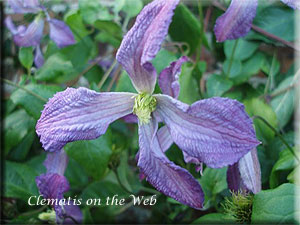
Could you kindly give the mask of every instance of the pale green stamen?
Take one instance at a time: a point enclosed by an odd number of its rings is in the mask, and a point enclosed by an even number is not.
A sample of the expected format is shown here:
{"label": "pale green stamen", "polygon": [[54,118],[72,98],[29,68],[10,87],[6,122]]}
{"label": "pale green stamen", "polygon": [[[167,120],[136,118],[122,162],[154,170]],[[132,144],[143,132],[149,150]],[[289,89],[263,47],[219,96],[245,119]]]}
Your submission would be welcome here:
{"label": "pale green stamen", "polygon": [[157,102],[155,98],[149,94],[145,93],[142,93],[136,96],[135,101],[133,109],[133,113],[138,116],[139,120],[142,124],[148,124],[151,118],[151,114],[156,108]]}

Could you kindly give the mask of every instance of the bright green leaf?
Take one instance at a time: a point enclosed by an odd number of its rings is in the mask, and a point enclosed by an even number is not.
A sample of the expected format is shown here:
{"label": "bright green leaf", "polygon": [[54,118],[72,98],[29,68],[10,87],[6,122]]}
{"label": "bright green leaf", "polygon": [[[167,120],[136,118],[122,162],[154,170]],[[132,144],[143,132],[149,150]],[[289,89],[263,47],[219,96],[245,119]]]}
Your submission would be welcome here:
{"label": "bright green leaf", "polygon": [[28,71],[30,69],[33,63],[33,48],[31,47],[22,47],[19,49],[19,53],[18,56],[21,63]]}
{"label": "bright green leaf", "polygon": [[71,29],[72,30],[76,40],[79,41],[84,37],[88,35],[90,32],[88,31],[83,23],[83,21],[82,17],[79,12],[75,11],[76,12],[72,11],[74,12],[69,13],[65,16],[65,20],[67,24]]}
{"label": "bright green leaf", "polygon": [[223,65],[223,73],[230,78],[233,78],[237,76],[241,73],[242,67],[241,61],[237,60],[233,60],[231,61],[230,59],[226,59]]}
{"label": "bright green leaf", "polygon": [[[248,41],[243,39],[239,39],[233,56],[234,59],[242,61],[252,56],[259,46],[259,43]],[[231,59],[231,56],[234,48],[235,42],[238,40],[229,40],[224,43],[224,51],[227,59]]]}
{"label": "bright green leaf", "polygon": [[209,76],[206,83],[207,93],[208,97],[219,96],[221,96],[233,86],[233,83],[229,80],[224,77],[224,76],[214,74],[210,76]]}
{"label": "bright green leaf", "polygon": [[252,223],[256,223],[260,224],[264,223],[273,224],[285,224],[287,223],[292,224],[296,223],[295,219],[296,213],[297,213],[299,219],[299,212],[295,211],[295,201],[300,202],[299,196],[295,195],[295,192],[300,188],[292,184],[283,184],[275,189],[262,191],[255,195],[254,198],[252,211],[252,215],[251,219]]}

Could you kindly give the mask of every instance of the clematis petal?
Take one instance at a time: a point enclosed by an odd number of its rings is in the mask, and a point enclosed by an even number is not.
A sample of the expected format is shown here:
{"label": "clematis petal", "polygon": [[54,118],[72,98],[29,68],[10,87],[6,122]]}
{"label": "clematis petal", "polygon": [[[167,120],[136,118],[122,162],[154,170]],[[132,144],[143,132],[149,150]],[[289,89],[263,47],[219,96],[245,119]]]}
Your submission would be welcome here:
{"label": "clematis petal", "polygon": [[[58,201],[64,198],[63,194],[69,190],[69,183],[65,177],[61,175],[54,173],[46,173],[48,174],[43,174],[37,177],[36,179],[36,183],[40,193],[45,199],[55,199]],[[51,206],[53,206],[58,216],[62,217],[63,215],[63,211],[61,207],[58,203],[55,203]]]}
{"label": "clematis petal", "polygon": [[188,171],[176,165],[172,162],[166,157],[160,147],[156,133],[157,127],[157,122],[153,119],[147,124],[141,125],[139,122],[139,145],[140,147],[138,161],[138,165],[142,173],[142,174],[146,176],[146,180],[154,186],[157,190],[174,199],[193,208],[198,209],[202,208],[204,199],[204,195],[202,189],[200,185],[193,177]]}
{"label": "clematis petal", "polygon": [[11,18],[11,16],[10,18],[9,16],[5,18],[4,23],[5,25],[10,31],[13,35],[17,34],[18,32]]}
{"label": "clematis petal", "polygon": [[44,58],[41,50],[39,45],[38,45],[35,50],[35,53],[34,62],[37,68],[39,68],[43,66],[44,62]]}
{"label": "clematis petal", "polygon": [[15,13],[25,14],[26,13],[36,13],[40,11],[41,11],[40,5],[38,0],[8,0],[7,2]]}
{"label": "clematis petal", "polygon": [[257,4],[258,6],[258,0],[232,0],[229,7],[224,14],[217,19],[214,29],[215,34],[218,42],[222,42],[226,40],[230,40],[239,38],[245,36],[249,32],[251,28],[252,22],[256,14]]}
{"label": "clematis petal", "polygon": [[299,9],[300,11],[300,0],[281,0],[282,2],[286,4],[290,7],[294,9]]}
{"label": "clematis petal", "polygon": [[165,152],[170,148],[173,143],[173,140],[167,126],[164,126],[160,128],[157,133],[158,140],[161,148],[163,152]]}
{"label": "clematis petal", "polygon": [[50,37],[56,44],[60,49],[69,45],[75,44],[75,42],[76,42],[73,34],[70,28],[62,21],[55,19],[50,19],[48,20],[50,27]]}
{"label": "clematis petal", "polygon": [[47,154],[47,157],[44,163],[44,164],[47,169],[47,173],[55,173],[61,175],[63,175],[67,166],[68,162],[68,158],[67,155],[63,149],[60,151],[52,152]]}
{"label": "clematis petal", "polygon": [[[70,201],[70,205],[65,205],[64,208],[64,215],[65,219],[63,220],[59,217],[57,217],[57,224],[61,224],[63,222],[64,224],[81,224],[83,221],[83,215],[80,209],[77,205],[73,205],[75,204],[74,201]],[[69,217],[71,216],[75,221],[74,221]],[[76,223],[75,222],[76,220]]]}
{"label": "clematis petal", "polygon": [[238,163],[241,179],[246,188],[254,193],[258,193],[261,189],[261,173],[259,161],[257,156],[257,152],[256,148],[247,154],[242,158],[240,160]]}
{"label": "clematis petal", "polygon": [[126,123],[138,123],[138,117],[134,114],[133,113],[128,115],[127,115],[122,118]]}
{"label": "clematis petal", "polygon": [[237,101],[226,98],[212,98],[198,101],[189,106],[173,98],[166,95],[154,95],[157,100],[157,111],[168,127],[174,142],[187,154],[195,158],[213,168],[219,168],[224,166],[231,165],[237,161],[260,143],[256,138],[251,120],[244,110],[244,106]]}
{"label": "clematis petal", "polygon": [[243,184],[240,174],[238,163],[238,162],[232,165],[228,166],[227,175],[227,181],[228,187],[231,191],[236,192],[240,191],[238,190],[242,190],[246,187]]}
{"label": "clematis petal", "polygon": [[143,92],[152,93],[154,89],[156,81],[156,73],[154,68],[150,62],[157,54],[165,37],[166,37],[171,19],[173,15],[173,11],[179,2],[179,0],[156,0],[145,6],[138,16],[134,25],[125,36],[117,53],[116,57],[119,63],[122,65],[129,75],[133,84],[138,92]]}
{"label": "clematis petal", "polygon": [[105,133],[109,124],[115,120],[131,113],[133,108],[135,94],[127,93],[114,93],[108,92],[102,93],[98,93],[85,88],[77,88],[79,89],[69,88],[64,91],[56,94],[48,101],[36,126],[36,131],[43,145],[43,148],[48,151],[56,151],[61,149],[66,143],[78,140],[87,140],[94,139]]}
{"label": "clematis petal", "polygon": [[184,56],[182,57],[176,61],[171,63],[171,65],[163,70],[160,74],[158,79],[158,83],[163,94],[165,94],[177,99],[179,95],[180,89],[179,80],[179,76],[181,72],[181,67],[183,63],[189,61],[188,57]]}
{"label": "clematis petal", "polygon": [[31,23],[30,23],[28,27],[24,31],[24,28],[20,29],[18,27],[18,31],[14,36],[14,41],[16,44],[16,45],[24,47],[35,46],[39,45],[43,35],[44,22],[42,18],[38,17]]}

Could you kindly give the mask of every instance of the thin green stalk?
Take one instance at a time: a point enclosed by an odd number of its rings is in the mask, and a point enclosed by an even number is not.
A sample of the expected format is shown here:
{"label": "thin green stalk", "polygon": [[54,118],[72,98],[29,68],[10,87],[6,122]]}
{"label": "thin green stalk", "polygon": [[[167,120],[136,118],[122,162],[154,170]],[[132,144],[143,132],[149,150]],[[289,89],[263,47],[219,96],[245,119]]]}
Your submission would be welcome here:
{"label": "thin green stalk", "polygon": [[234,45],[230,58],[228,69],[226,75],[227,78],[229,78],[230,72],[232,65],[234,57],[235,52],[238,44],[239,39],[236,39]]}
{"label": "thin green stalk", "polygon": [[267,121],[263,118],[263,117],[259,116],[256,115],[251,118],[255,119],[259,119],[260,120],[270,128],[280,139],[287,148],[293,155],[298,161],[299,163],[300,161],[300,160],[296,154],[293,149],[286,141],[278,131]]}
{"label": "thin green stalk", "polygon": [[110,67],[106,72],[100,81],[98,85],[98,88],[101,89],[103,85],[112,71],[115,66],[117,62],[115,59],[114,61]]}
{"label": "thin green stalk", "polygon": [[47,102],[47,99],[46,99],[41,96],[40,96],[33,92],[17,84],[12,82],[12,81],[5,79],[2,78],[3,81],[8,84],[17,88],[19,88],[30,94],[35,97],[44,102]]}
{"label": "thin green stalk", "polygon": [[121,181],[121,180],[118,173],[116,169],[111,170],[115,173],[117,180],[119,184],[124,190],[125,191],[130,194],[135,195],[134,193],[127,189],[127,187],[125,187]]}

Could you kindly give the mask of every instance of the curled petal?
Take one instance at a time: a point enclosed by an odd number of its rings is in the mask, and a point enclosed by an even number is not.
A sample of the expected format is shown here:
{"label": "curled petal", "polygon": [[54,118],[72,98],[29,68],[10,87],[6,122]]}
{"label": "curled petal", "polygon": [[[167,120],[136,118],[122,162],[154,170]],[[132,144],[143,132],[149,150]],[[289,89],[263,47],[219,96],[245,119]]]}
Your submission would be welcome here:
{"label": "curled petal", "polygon": [[22,27],[18,28],[17,33],[14,34],[14,41],[16,44],[16,45],[24,47],[35,46],[39,45],[43,35],[44,21],[39,17],[38,17],[31,23],[30,23],[26,30],[24,27]]}
{"label": "curled petal", "polygon": [[56,44],[60,49],[69,45],[75,44],[75,42],[76,42],[73,34],[70,28],[62,21],[55,19],[50,19],[48,20],[50,27],[50,37]]}
{"label": "curled petal", "polygon": [[53,203],[52,207],[53,206],[58,216],[62,217],[63,215],[63,211],[61,207],[58,202],[59,202],[59,200],[64,198],[63,194],[69,190],[69,183],[65,177],[61,175],[52,173],[46,173],[48,174],[43,174],[37,177],[36,179],[36,183],[40,193],[45,199],[53,199],[58,201],[54,202]]}
{"label": "curled petal", "polygon": [[183,63],[189,61],[188,57],[184,56],[174,62],[172,62],[170,66],[166,68],[161,72],[159,76],[158,83],[163,94],[165,94],[177,99],[179,95],[180,89],[179,80],[179,76],[181,72],[181,67]]}
{"label": "curled petal", "polygon": [[199,101],[190,106],[166,95],[155,95],[157,102],[157,111],[168,127],[173,140],[186,154],[195,158],[213,168],[218,168],[233,164],[255,147],[260,143],[256,138],[252,123],[252,121],[246,113],[242,104],[237,101],[225,98],[212,98]]}
{"label": "curled petal", "polygon": [[257,152],[256,148],[247,154],[242,158],[240,160],[238,163],[241,179],[246,188],[254,193],[258,193],[261,189],[261,173],[259,161],[257,156]]}
{"label": "curled petal", "polygon": [[18,32],[11,18],[11,16],[10,18],[9,16],[5,18],[4,23],[5,25],[10,31],[13,35],[17,34]]}
{"label": "curled petal", "polygon": [[290,7],[294,9],[296,9],[300,10],[300,0],[281,0],[282,2],[286,4]]}
{"label": "curled petal", "polygon": [[165,37],[166,37],[173,13],[173,11],[179,2],[179,0],[156,0],[144,7],[144,8],[138,16],[134,25],[126,35],[123,40],[117,54],[117,60],[122,65],[129,75],[135,88],[140,92],[152,93],[154,89],[156,80],[156,74],[155,70],[150,62],[157,54]]}
{"label": "curled petal", "polygon": [[40,11],[41,11],[41,6],[40,8],[39,0],[7,0],[8,3],[15,13],[25,14],[26,13],[36,13]]}
{"label": "curled petal", "polygon": [[234,164],[229,166],[227,172],[227,181],[228,187],[231,191],[236,192],[237,192],[242,189],[243,191],[244,187],[243,182],[242,182],[238,165],[238,162]]}
{"label": "curled petal", "polygon": [[64,91],[56,94],[48,101],[36,126],[36,131],[43,145],[43,148],[48,151],[56,151],[62,149],[66,143],[78,140],[87,140],[94,139],[105,133],[109,124],[115,120],[131,113],[133,108],[135,94],[127,93],[112,93],[108,92],[102,93],[98,93],[85,88],[77,88],[79,89],[69,88]]}
{"label": "curled petal", "polygon": [[[80,209],[77,205],[75,205],[74,201],[70,201],[70,205],[65,205],[64,208],[64,215],[65,219],[63,220],[59,217],[57,217],[57,224],[61,224],[63,221],[65,225],[66,224],[81,224],[83,220],[83,215]],[[69,217],[72,217],[74,220],[73,220]],[[76,223],[74,222],[75,219]]]}
{"label": "curled petal", "polygon": [[55,173],[61,175],[63,175],[67,166],[68,160],[68,159],[67,155],[63,149],[61,151],[57,151],[52,153],[48,153],[45,161],[44,164],[47,169],[47,173]]}
{"label": "curled petal", "polygon": [[134,114],[133,113],[128,115],[127,115],[122,118],[126,123],[138,123],[138,117]]}
{"label": "curled petal", "polygon": [[38,68],[42,67],[44,63],[44,59],[40,46],[38,45],[35,50],[35,53],[34,62],[37,68]]}
{"label": "curled petal", "polygon": [[258,0],[232,0],[230,5],[224,14],[217,19],[214,29],[215,34],[218,42],[222,42],[226,40],[230,40],[239,38],[245,36],[249,32],[251,28],[252,22],[256,14],[256,9],[258,4]]}
{"label": "curled petal", "polygon": [[202,208],[204,199],[204,195],[202,189],[200,185],[193,177],[188,171],[176,165],[167,158],[164,154],[160,147],[156,133],[157,127],[157,122],[153,119],[147,124],[139,125],[139,144],[140,148],[139,153],[138,165],[141,171],[146,177],[147,181],[153,185],[157,190],[174,199],[193,208],[198,209]]}

